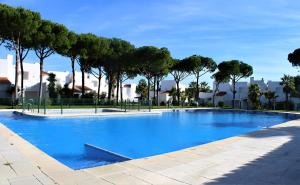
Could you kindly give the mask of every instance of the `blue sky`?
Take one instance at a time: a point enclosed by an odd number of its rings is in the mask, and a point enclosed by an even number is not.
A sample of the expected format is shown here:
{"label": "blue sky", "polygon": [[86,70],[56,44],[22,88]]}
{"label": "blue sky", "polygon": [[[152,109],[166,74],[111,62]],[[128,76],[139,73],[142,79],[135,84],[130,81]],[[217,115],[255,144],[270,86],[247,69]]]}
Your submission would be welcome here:
{"label": "blue sky", "polygon": [[[151,45],[159,47],[167,47],[175,58],[183,58],[195,54],[212,57],[218,63],[225,60],[238,59],[250,64],[254,67],[254,77],[269,80],[279,80],[284,73],[294,75],[298,74],[297,69],[292,67],[287,60],[287,54],[300,46],[300,3],[296,0],[211,0],[207,1],[201,0],[151,0],[147,1],[135,0],[88,0],[84,1],[76,0],[0,0],[3,3],[14,6],[21,6],[41,13],[43,18],[64,24],[71,30],[81,33],[91,32],[100,36],[121,38],[129,41],[136,46]],[[58,55],[53,55],[46,59],[45,66],[46,70],[70,70],[70,64],[69,60]],[[37,61],[36,57],[32,54],[28,57],[28,61]],[[9,52],[1,48],[0,53],[1,58]],[[211,82],[210,75],[206,75],[201,80]],[[185,83],[194,79],[190,77]]]}

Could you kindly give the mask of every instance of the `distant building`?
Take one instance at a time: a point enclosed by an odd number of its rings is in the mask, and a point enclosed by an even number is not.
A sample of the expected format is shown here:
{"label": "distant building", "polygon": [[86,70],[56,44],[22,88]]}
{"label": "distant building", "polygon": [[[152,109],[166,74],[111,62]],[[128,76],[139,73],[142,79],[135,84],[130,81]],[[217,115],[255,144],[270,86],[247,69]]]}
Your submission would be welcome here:
{"label": "distant building", "polygon": [[[173,80],[162,80],[160,84],[160,91],[163,92],[169,91],[173,88],[176,88],[176,82]],[[179,86],[179,87],[181,90],[182,91],[186,90],[185,89],[185,86],[184,85],[180,83]]]}
{"label": "distant building", "polygon": [[[265,84],[264,79],[259,80],[255,80],[253,76],[252,78],[251,76],[249,84],[248,82],[237,82],[236,85],[236,101],[237,107],[245,108],[249,106],[248,103],[249,103],[248,98],[248,90],[250,85],[253,84],[257,84],[259,87],[262,93],[269,91],[275,92],[276,96],[277,96],[276,100],[277,102],[281,102],[285,101],[285,95],[283,91],[283,87],[281,86],[279,81],[269,81]],[[224,102],[225,105],[230,106],[232,105],[233,94],[232,85],[229,83],[221,83],[219,86],[218,92],[215,98],[215,104],[217,105],[220,101]],[[268,103],[268,100],[262,95],[260,100],[262,104],[264,104]],[[216,91],[216,86],[214,81],[213,91]],[[204,98],[201,95],[200,93],[200,98]],[[295,98],[291,99],[296,102]]]}
{"label": "distant building", "polygon": [[[136,87],[137,85],[133,83],[131,84],[123,84],[122,91],[123,100],[136,101],[137,101],[139,96],[136,92]],[[119,97],[121,97],[121,93],[120,91]]]}

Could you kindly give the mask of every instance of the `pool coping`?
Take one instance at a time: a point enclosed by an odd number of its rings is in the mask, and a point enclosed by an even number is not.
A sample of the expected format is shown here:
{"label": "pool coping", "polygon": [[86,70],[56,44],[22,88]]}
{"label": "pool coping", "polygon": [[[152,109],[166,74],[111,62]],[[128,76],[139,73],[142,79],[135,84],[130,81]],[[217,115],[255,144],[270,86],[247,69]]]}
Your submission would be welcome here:
{"label": "pool coping", "polygon": [[[130,162],[125,162],[117,163],[109,165],[95,167],[78,170],[74,170],[63,164],[47,154],[8,128],[4,124],[0,123],[0,135],[4,136],[10,144],[17,148],[17,150],[36,166],[41,169],[48,174],[53,174],[53,171],[58,171],[67,173],[79,171],[85,173],[89,174],[93,174],[90,178],[94,178],[93,176],[98,176],[89,170],[94,171],[96,169],[102,169],[118,166],[122,166],[130,164],[141,161],[147,160],[151,160],[156,158],[160,158],[169,155],[182,155],[182,152],[190,151],[193,150],[204,149],[211,146],[219,145],[223,143],[234,142],[238,141],[245,136],[261,132],[267,129],[262,129],[237,136],[231,137],[216,141],[211,142],[204,144],[191,147],[180,150],[143,158],[130,160]],[[293,121],[299,122],[299,118],[298,120],[294,120],[275,125],[270,128],[285,126]],[[299,115],[299,113],[291,112],[271,112],[272,113],[284,114],[288,114]],[[51,178],[56,179],[55,174]],[[221,109],[227,111],[231,111],[233,110]],[[11,110],[0,110],[3,111],[13,111]],[[180,109],[183,110],[192,110],[190,109]],[[259,112],[266,112],[264,111],[256,111]],[[165,110],[168,111],[174,111],[172,110]],[[159,112],[164,112],[164,110]],[[270,111],[267,111],[268,114]]]}

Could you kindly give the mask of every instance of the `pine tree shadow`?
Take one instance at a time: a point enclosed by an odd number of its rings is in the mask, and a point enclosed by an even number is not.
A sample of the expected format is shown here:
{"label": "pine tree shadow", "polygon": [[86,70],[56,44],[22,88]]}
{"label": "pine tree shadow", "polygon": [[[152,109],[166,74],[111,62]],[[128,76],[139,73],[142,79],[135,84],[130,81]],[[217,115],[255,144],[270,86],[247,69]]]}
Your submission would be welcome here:
{"label": "pine tree shadow", "polygon": [[209,182],[205,183],[205,185],[300,185],[300,123],[299,125],[282,127],[269,128],[263,131],[256,132],[243,136],[245,137],[258,138],[262,138],[284,136],[289,136],[291,139],[279,147],[268,153],[226,174],[221,177]]}

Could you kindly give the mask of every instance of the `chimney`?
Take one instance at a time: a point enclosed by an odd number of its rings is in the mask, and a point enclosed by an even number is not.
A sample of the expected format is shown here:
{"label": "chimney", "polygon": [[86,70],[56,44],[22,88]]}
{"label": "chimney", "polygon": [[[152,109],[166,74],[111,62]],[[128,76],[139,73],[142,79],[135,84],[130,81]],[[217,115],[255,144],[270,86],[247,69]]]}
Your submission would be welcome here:
{"label": "chimney", "polygon": [[7,62],[13,64],[13,55],[8,54],[7,57]]}
{"label": "chimney", "polygon": [[254,77],[250,77],[250,84],[253,84],[254,82]]}

